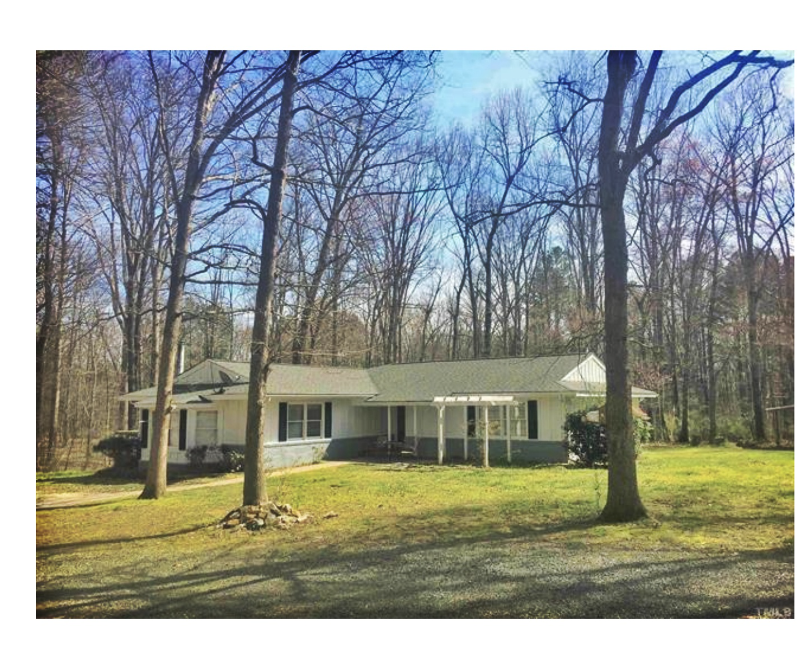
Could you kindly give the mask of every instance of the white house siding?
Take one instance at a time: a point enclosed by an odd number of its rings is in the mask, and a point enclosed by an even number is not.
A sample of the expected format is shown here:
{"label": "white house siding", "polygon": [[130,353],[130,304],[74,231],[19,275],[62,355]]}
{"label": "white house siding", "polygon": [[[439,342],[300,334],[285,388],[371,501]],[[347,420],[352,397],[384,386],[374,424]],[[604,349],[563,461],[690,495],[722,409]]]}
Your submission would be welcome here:
{"label": "white house siding", "polygon": [[[179,449],[179,425],[180,419],[177,409],[170,417],[170,444],[168,448],[167,459],[170,464],[187,462],[185,451]],[[149,409],[149,419],[147,447],[141,450],[141,461],[147,461],[150,459],[150,455],[153,445],[153,409]],[[187,447],[188,447],[192,430],[192,413],[190,410],[187,419]]]}
{"label": "white house siding", "polygon": [[595,356],[591,355],[566,375],[562,380],[567,381],[581,381],[589,383],[606,383],[606,374],[605,369],[600,361]]}
{"label": "white house siding", "polygon": [[[266,403],[265,446],[268,465],[275,467],[308,463],[328,453],[343,455],[360,449],[380,435],[386,433],[387,406],[362,406],[357,398],[285,398],[273,397]],[[278,442],[278,417],[279,403],[284,400],[289,403],[317,403],[330,401],[333,405],[332,439],[336,443],[329,449],[329,441],[292,441]],[[525,404],[530,398],[538,401],[539,441],[555,443],[563,439],[563,424],[566,413],[584,406],[583,400],[570,399],[560,395],[530,395],[516,395],[517,400]],[[201,409],[218,411],[218,444],[244,447],[246,421],[246,399],[233,400],[219,400]],[[463,405],[447,406],[445,413],[445,435],[448,440],[448,457],[451,449],[461,451],[465,430]],[[429,442],[437,438],[438,415],[437,408],[427,404],[417,405],[417,435]],[[168,462],[178,464],[187,463],[185,451],[178,450],[179,418],[177,409],[171,423],[173,445],[169,447]],[[187,449],[195,445],[197,407],[187,409]],[[406,435],[409,439],[414,433],[414,406],[409,404],[406,408]],[[150,439],[147,449],[142,450],[142,460],[147,462],[152,445],[152,414],[151,410]],[[394,420],[396,411],[394,405],[392,431],[397,432],[397,424]],[[521,445],[536,444],[519,441]]]}
{"label": "white house siding", "polygon": [[[218,414],[217,423],[217,444],[243,446],[245,439],[246,415],[246,400],[236,400],[218,400],[202,410],[216,410]],[[196,413],[190,413],[189,432],[191,436],[191,441],[195,442],[196,422]]]}
{"label": "white house siding", "polygon": [[[265,449],[266,463],[268,467],[277,468],[312,463],[322,458],[340,459],[356,457],[365,446],[374,441],[381,431],[381,410],[358,405],[358,400],[350,398],[280,398],[275,397],[269,404],[267,416],[267,435],[265,435]],[[278,420],[279,404],[282,400],[288,403],[321,403],[330,402],[332,406],[332,426],[330,439],[297,440],[278,442]]]}
{"label": "white house siding", "polygon": [[381,409],[359,405],[352,399],[332,399],[333,407],[333,427],[332,436],[336,439],[345,439],[369,436],[376,437],[382,432],[382,424]]}
{"label": "white house siding", "polygon": [[[372,408],[355,405],[355,400],[350,398],[290,398],[272,397],[266,407],[266,419],[264,439],[267,444],[278,444],[278,433],[279,403],[283,401],[290,403],[320,403],[331,402],[333,410],[332,421],[332,439],[374,436],[380,434],[380,413]],[[239,418],[243,423],[246,418],[246,407]],[[242,423],[241,445],[244,441],[244,427]]]}

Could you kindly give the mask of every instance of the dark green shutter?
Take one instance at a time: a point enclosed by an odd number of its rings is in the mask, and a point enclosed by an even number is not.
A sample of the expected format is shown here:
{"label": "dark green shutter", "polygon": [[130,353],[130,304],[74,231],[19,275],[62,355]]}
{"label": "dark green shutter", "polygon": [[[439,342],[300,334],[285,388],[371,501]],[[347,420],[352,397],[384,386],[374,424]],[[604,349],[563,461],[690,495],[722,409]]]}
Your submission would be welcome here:
{"label": "dark green shutter", "polygon": [[476,406],[467,406],[467,433],[468,437],[475,437],[476,433]]}
{"label": "dark green shutter", "polygon": [[538,440],[538,402],[535,400],[529,400],[527,405],[528,423],[528,439],[533,440]]}
{"label": "dark green shutter", "polygon": [[149,410],[145,409],[141,411],[141,449],[147,448],[148,444],[149,432]]}
{"label": "dark green shutter", "polygon": [[187,409],[182,409],[178,412],[180,413],[179,428],[179,450],[186,450],[187,434]]}
{"label": "dark green shutter", "polygon": [[325,402],[324,407],[324,438],[332,438],[332,402]]}
{"label": "dark green shutter", "polygon": [[279,405],[278,439],[279,443],[287,440],[287,402],[280,402]]}

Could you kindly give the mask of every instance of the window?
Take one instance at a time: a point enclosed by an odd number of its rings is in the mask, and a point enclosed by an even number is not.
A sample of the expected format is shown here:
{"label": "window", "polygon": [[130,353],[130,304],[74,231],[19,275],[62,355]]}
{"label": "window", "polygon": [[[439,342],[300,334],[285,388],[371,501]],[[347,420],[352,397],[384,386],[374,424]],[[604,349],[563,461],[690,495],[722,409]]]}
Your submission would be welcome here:
{"label": "window", "polygon": [[323,416],[323,406],[320,402],[313,404],[287,404],[287,440],[293,440],[315,439],[322,438]]}
{"label": "window", "polygon": [[493,406],[489,408],[489,433],[490,437],[505,437],[506,430],[505,409],[503,406]]}
{"label": "window", "polygon": [[[526,439],[528,434],[527,425],[527,410],[524,404],[509,406],[493,406],[489,407],[489,436],[492,438],[506,438],[506,409],[510,409],[510,416],[509,420],[510,430],[510,437],[518,439]],[[480,408],[476,418],[477,422],[477,433],[479,437],[483,436],[485,424],[485,416],[483,412],[483,408]]]}
{"label": "window", "polygon": [[528,435],[527,420],[527,409],[525,404],[517,404],[519,405],[510,406],[510,429],[512,438],[527,439]]}
{"label": "window", "polygon": [[322,427],[323,409],[322,404],[308,404],[306,407],[306,438],[322,438]]}
{"label": "window", "polygon": [[196,417],[195,445],[199,446],[204,445],[216,445],[218,441],[218,412],[209,410],[198,410]]}

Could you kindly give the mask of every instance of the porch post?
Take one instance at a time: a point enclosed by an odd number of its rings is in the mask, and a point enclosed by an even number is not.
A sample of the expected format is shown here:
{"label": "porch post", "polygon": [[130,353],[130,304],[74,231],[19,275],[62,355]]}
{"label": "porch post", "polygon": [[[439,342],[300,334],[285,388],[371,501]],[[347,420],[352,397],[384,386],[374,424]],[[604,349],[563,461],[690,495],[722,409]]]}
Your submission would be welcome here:
{"label": "porch post", "polygon": [[392,441],[392,419],[391,410],[392,408],[390,404],[387,408],[387,441]]}
{"label": "porch post", "polygon": [[484,425],[485,423],[484,432],[484,453],[483,466],[489,468],[489,407],[488,405],[484,407]]}
{"label": "porch post", "polygon": [[506,405],[505,407],[506,423],[506,434],[507,460],[508,464],[511,464],[512,453],[511,452],[511,441],[510,418],[510,406]]}
{"label": "porch post", "polygon": [[468,456],[468,431],[469,427],[468,420],[468,406],[464,405],[464,424],[463,447],[463,458],[466,463]]}
{"label": "porch post", "polygon": [[417,408],[416,404],[413,408],[413,436],[416,442],[417,437],[418,433],[417,424]]}
{"label": "porch post", "polygon": [[443,465],[445,440],[444,435],[444,412],[445,406],[439,406],[438,411],[438,464]]}

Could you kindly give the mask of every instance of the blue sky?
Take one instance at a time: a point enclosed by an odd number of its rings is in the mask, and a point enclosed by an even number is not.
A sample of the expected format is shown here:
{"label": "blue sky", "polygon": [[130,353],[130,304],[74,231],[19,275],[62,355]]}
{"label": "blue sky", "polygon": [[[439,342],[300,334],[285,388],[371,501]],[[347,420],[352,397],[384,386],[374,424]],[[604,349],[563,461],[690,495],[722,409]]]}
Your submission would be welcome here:
{"label": "blue sky", "polygon": [[[459,120],[467,124],[477,117],[484,101],[491,94],[518,86],[526,87],[534,81],[538,74],[524,60],[532,61],[532,52],[496,51],[476,51],[442,51],[436,72],[441,76],[442,84],[433,101],[433,110],[438,123],[447,127],[452,121]],[[541,57],[541,52],[534,56]]]}
{"label": "blue sky", "polygon": [[[441,88],[434,96],[432,103],[435,123],[445,128],[456,120],[468,125],[476,120],[486,99],[495,93],[518,86],[527,87],[542,80],[543,71],[556,59],[557,51],[465,50],[445,50],[440,52],[437,68]],[[794,96],[793,76],[784,76],[783,81],[783,91],[790,97]],[[789,59],[793,57],[793,51],[768,51],[779,58]],[[668,53],[668,62],[680,56],[675,53]],[[691,52],[687,56],[690,62],[696,53]],[[602,65],[597,72],[603,73]]]}

